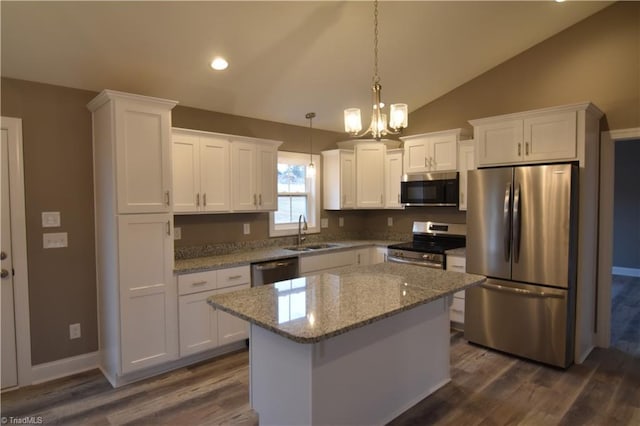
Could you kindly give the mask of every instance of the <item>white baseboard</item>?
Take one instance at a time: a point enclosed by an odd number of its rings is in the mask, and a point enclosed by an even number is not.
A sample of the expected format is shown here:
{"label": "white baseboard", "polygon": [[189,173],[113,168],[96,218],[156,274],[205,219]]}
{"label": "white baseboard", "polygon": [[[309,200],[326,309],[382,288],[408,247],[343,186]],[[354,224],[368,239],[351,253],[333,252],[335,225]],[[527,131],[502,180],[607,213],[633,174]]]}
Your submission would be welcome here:
{"label": "white baseboard", "polygon": [[627,276],[636,277],[640,277],[640,269],[636,268],[632,268],[622,267],[613,266],[612,269],[612,274],[615,275]]}
{"label": "white baseboard", "polygon": [[75,374],[92,369],[98,368],[98,352],[93,352],[46,363],[32,366],[32,384],[36,384]]}

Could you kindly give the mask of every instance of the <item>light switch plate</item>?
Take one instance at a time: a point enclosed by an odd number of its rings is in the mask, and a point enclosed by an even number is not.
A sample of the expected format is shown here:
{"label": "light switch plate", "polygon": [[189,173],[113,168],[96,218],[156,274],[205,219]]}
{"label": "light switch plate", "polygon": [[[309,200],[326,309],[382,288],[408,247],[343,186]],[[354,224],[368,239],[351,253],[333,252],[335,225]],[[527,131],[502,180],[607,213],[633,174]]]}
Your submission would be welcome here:
{"label": "light switch plate", "polygon": [[50,212],[42,212],[42,227],[48,228],[49,227],[60,227],[61,223],[61,221],[60,212],[54,211]]}
{"label": "light switch plate", "polygon": [[63,248],[68,246],[68,235],[65,231],[60,233],[43,233],[43,248],[47,249],[52,248]]}
{"label": "light switch plate", "polygon": [[321,218],[321,228],[328,228],[328,218]]}
{"label": "light switch plate", "polygon": [[179,227],[174,227],[174,240],[180,240],[181,238],[181,228]]}
{"label": "light switch plate", "polygon": [[388,217],[387,220],[387,225],[390,227],[394,226],[393,225],[393,217]]}
{"label": "light switch plate", "polygon": [[249,235],[250,233],[250,225],[249,223],[245,223],[244,225],[243,223],[243,231],[244,235]]}
{"label": "light switch plate", "polygon": [[339,227],[343,227],[344,225],[344,219],[343,217],[339,217]]}

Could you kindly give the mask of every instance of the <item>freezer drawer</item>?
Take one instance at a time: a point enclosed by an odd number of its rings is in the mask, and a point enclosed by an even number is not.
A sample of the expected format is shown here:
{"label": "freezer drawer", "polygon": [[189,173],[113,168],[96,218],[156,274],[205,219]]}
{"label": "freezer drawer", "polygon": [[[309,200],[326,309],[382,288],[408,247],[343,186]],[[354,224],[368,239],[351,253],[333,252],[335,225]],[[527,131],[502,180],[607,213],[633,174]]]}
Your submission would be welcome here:
{"label": "freezer drawer", "polygon": [[573,320],[569,294],[567,290],[536,286],[498,280],[487,280],[484,284],[467,290],[465,301],[465,338],[471,342],[530,359],[565,368],[573,362]]}

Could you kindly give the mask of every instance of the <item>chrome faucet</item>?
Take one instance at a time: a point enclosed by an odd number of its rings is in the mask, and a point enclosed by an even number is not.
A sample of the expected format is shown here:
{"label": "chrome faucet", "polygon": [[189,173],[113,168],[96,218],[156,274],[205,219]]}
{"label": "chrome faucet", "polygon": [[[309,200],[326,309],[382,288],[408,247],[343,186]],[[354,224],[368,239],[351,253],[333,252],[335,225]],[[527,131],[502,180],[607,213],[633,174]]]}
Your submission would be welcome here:
{"label": "chrome faucet", "polygon": [[300,246],[301,244],[306,238],[302,236],[302,231],[306,231],[308,229],[307,222],[305,216],[301,214],[299,217],[298,224],[298,228],[297,245]]}

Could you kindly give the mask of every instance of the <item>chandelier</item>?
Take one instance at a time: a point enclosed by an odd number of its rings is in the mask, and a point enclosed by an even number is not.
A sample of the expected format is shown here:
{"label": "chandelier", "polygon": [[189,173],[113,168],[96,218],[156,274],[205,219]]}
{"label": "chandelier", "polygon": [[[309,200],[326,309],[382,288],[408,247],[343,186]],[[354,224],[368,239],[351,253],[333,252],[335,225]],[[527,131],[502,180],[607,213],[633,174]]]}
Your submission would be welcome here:
{"label": "chandelier", "polygon": [[390,107],[390,118],[387,125],[387,114],[383,113],[384,104],[381,100],[381,89],[380,78],[378,74],[378,0],[374,0],[374,71],[372,89],[373,99],[371,123],[368,129],[361,133],[362,127],[360,108],[349,108],[344,110],[345,131],[353,137],[360,137],[370,133],[374,139],[379,140],[384,136],[388,134],[399,134],[408,124],[408,108],[407,104],[392,104]]}

